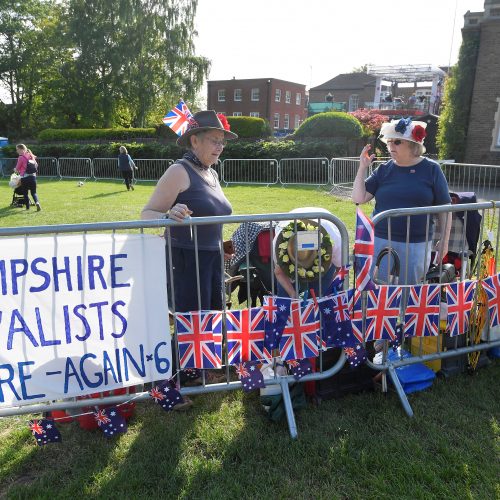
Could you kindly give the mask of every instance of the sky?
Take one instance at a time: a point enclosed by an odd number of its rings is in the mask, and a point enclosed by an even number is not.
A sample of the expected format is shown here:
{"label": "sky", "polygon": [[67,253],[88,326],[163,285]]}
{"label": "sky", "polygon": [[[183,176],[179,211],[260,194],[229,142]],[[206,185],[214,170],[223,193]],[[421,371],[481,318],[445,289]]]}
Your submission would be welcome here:
{"label": "sky", "polygon": [[464,22],[463,17],[467,11],[476,12],[484,10],[484,0],[421,0],[417,2],[405,0],[390,0],[383,2],[367,0],[199,0],[195,23],[198,36],[194,40],[197,54],[212,60],[208,80],[255,78],[275,78],[303,84],[310,88],[323,83],[342,73],[347,73],[365,64],[381,65],[426,64],[445,66],[456,63],[461,42],[461,31]]}

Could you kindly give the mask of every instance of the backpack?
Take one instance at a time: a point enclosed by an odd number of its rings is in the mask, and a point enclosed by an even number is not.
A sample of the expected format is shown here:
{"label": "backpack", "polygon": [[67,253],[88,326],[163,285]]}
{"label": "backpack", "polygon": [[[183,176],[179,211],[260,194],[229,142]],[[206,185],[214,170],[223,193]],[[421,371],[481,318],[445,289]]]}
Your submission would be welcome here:
{"label": "backpack", "polygon": [[25,173],[28,174],[36,174],[38,169],[38,165],[36,161],[33,159],[28,159]]}

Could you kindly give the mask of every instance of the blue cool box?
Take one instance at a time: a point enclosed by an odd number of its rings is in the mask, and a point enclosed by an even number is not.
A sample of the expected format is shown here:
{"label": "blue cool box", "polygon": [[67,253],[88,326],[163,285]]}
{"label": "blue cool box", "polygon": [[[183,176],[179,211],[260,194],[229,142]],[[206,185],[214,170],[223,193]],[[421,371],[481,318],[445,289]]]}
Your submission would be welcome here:
{"label": "blue cool box", "polygon": [[[396,368],[396,373],[405,393],[408,394],[426,389],[432,385],[436,376],[433,370],[421,363]],[[403,359],[413,356],[408,352],[400,349],[397,354],[391,350],[388,354],[388,358],[393,361],[398,360],[402,356]]]}

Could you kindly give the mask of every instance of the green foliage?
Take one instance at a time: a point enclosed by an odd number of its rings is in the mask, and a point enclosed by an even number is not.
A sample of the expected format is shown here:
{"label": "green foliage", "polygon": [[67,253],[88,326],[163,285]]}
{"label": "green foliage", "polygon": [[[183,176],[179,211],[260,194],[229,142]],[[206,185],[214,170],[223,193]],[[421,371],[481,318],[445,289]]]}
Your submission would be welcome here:
{"label": "green foliage", "polygon": [[154,137],[156,132],[154,128],[132,128],[128,129],[46,129],[39,133],[38,137],[40,141],[46,142],[55,141],[87,140],[100,139],[118,139],[125,140],[140,137],[138,138]]}
{"label": "green foliage", "polygon": [[241,138],[260,138],[269,137],[272,133],[269,125],[267,121],[261,118],[244,116],[228,116],[227,119],[231,127],[231,131],[237,134]]}
{"label": "green foliage", "polygon": [[2,132],[11,135],[27,135],[45,128],[78,128],[142,127],[160,122],[164,112],[175,104],[181,95],[188,102],[193,102],[205,79],[209,66],[208,60],[195,54],[193,39],[197,0],[148,0],[129,2],[114,0],[25,0],[21,2],[0,2],[0,86],[12,99],[9,129]]}
{"label": "green foliage", "polygon": [[464,32],[462,45],[460,49],[458,62],[452,69],[451,74],[447,79],[445,85],[442,110],[438,124],[437,144],[439,148],[439,157],[445,159],[454,159],[458,162],[462,161],[464,156],[471,102],[479,44],[479,32]]}
{"label": "green foliage", "polygon": [[[337,144],[331,141],[320,140],[310,141],[264,141],[252,142],[236,140],[228,142],[220,159],[232,158],[236,159],[247,158],[264,159],[301,158],[346,156],[346,146],[342,144]],[[67,143],[28,145],[38,157],[77,157],[92,158],[117,156],[119,145],[125,145],[133,158],[162,158],[175,159],[180,158],[185,150],[177,146],[175,142],[161,143],[152,141],[145,143],[131,143],[127,144],[122,142],[95,144],[75,144]],[[6,157],[17,157],[15,146],[10,145],[3,148]]]}
{"label": "green foliage", "polygon": [[363,136],[363,128],[360,122],[355,117],[343,112],[328,112],[317,114],[306,119],[294,134],[294,138],[359,138]]}

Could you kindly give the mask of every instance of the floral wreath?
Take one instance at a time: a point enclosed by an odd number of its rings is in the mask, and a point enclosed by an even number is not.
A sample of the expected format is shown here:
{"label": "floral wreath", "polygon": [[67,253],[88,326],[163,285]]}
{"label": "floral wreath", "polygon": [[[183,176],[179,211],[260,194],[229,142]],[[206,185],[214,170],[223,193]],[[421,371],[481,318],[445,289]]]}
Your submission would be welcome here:
{"label": "floral wreath", "polygon": [[[277,248],[277,260],[278,264],[291,280],[295,278],[295,266],[291,261],[290,257],[287,251],[290,238],[296,234],[295,227],[297,231],[316,231],[317,227],[311,224],[306,224],[302,221],[297,221],[296,226],[294,221],[285,226],[280,234],[282,241]],[[310,267],[297,266],[297,274],[300,279],[309,280],[313,280],[325,273],[325,266],[319,266],[319,259],[317,256]],[[331,263],[331,252],[333,243],[329,235],[322,233],[320,248],[322,265],[324,263],[329,266]]]}

